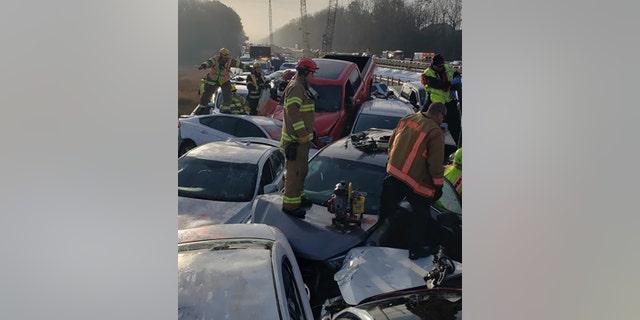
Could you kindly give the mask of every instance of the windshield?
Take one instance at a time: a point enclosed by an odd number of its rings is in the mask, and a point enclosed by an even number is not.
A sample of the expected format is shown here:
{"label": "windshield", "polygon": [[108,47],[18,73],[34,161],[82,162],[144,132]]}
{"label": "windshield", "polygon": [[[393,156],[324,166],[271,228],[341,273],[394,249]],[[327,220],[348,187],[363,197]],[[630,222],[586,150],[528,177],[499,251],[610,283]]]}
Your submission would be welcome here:
{"label": "windshield", "polygon": [[317,156],[309,162],[308,174],[304,183],[305,189],[305,195],[315,203],[321,204],[326,206],[326,202],[331,196],[337,183],[342,180],[352,183],[353,189],[362,192],[366,192],[365,199],[365,214],[379,214],[380,198],[383,180],[386,174],[385,168],[380,166],[341,159],[321,156]]}
{"label": "windshield", "polygon": [[325,113],[336,112],[341,109],[342,101],[342,87],[334,85],[324,85],[312,84],[311,86],[318,94],[318,98],[314,100],[315,108],[315,112]]}
{"label": "windshield", "polygon": [[233,202],[246,202],[251,200],[254,196],[258,167],[256,164],[243,163],[235,163],[207,160],[187,156],[178,159],[178,196],[209,200]]}
{"label": "windshield", "polygon": [[353,132],[359,132],[370,128],[391,129],[395,129],[401,117],[389,116],[378,115],[364,114],[360,114],[356,121],[354,125]]}
{"label": "windshield", "polygon": [[278,302],[276,296],[270,246],[266,241],[247,242],[237,241],[228,241],[199,244],[189,249],[179,245],[178,260],[178,320],[239,319],[274,319],[278,317]]}

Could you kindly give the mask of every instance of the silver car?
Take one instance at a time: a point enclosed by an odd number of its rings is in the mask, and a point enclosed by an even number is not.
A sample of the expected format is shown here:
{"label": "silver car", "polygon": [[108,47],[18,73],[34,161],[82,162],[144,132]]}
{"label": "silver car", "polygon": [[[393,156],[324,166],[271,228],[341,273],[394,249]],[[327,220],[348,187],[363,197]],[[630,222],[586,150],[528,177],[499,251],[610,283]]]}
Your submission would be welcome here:
{"label": "silver car", "polygon": [[203,319],[313,319],[309,299],[308,290],[304,284],[296,259],[288,241],[282,232],[275,228],[262,224],[237,224],[221,226],[210,226],[178,231],[178,320]]}
{"label": "silver car", "polygon": [[178,228],[182,229],[214,224],[239,223],[244,223],[250,220],[252,202],[257,195],[278,192],[284,185],[284,156],[277,146],[262,142],[258,139],[248,139],[243,140],[239,139],[209,143],[191,150],[178,159]]}
{"label": "silver car", "polygon": [[179,118],[179,132],[182,140],[179,139],[179,155],[185,154],[188,150],[209,142],[222,141],[232,138],[239,137],[256,137],[272,139],[278,141],[280,140],[282,129],[282,121],[273,118],[261,116],[238,115],[215,113],[211,114],[194,116],[184,116]]}
{"label": "silver car", "polygon": [[397,99],[384,99],[374,98],[371,100],[365,101],[362,105],[356,117],[351,133],[360,132],[371,128],[386,129],[394,129],[401,118],[407,115],[415,113],[415,112],[412,106]]}

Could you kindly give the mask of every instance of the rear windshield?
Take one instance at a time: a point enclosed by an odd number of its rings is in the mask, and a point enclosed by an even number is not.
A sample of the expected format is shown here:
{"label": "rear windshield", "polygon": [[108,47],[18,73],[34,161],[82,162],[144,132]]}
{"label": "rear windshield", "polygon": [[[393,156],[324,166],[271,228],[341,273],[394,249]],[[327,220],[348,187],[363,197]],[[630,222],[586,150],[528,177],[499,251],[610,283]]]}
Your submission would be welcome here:
{"label": "rear windshield", "polygon": [[401,117],[388,116],[378,115],[365,114],[361,114],[357,119],[353,131],[354,133],[366,130],[371,128],[388,129],[395,129]]}

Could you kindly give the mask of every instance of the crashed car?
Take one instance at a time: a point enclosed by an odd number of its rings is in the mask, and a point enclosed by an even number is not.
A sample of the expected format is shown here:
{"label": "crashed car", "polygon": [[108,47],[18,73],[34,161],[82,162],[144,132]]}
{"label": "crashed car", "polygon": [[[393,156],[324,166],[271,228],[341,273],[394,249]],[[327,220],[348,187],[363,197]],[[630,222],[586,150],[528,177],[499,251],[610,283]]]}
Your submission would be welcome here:
{"label": "crashed car", "polygon": [[258,194],[276,192],[284,186],[284,156],[278,147],[277,142],[262,138],[236,138],[225,141],[213,142],[194,148],[178,159],[178,228],[182,229],[213,224],[246,223],[250,218],[250,213],[252,202]]}
{"label": "crashed car", "polygon": [[334,279],[339,285],[341,295],[327,300],[324,304],[321,313],[321,320],[350,319],[354,320],[424,319],[461,319],[462,305],[462,264],[449,259],[442,248],[430,256],[414,260],[408,259],[406,250],[384,247],[370,247],[352,248],[347,255],[341,269],[335,274]]}
{"label": "crashed car", "polygon": [[256,224],[234,224],[230,225],[216,225],[178,231],[178,320],[251,319],[313,319],[309,299],[309,294],[301,276],[294,254],[285,236],[277,228]]}
{"label": "crashed car", "polygon": [[[407,202],[403,202],[397,209],[397,213],[389,217],[397,223],[390,224],[388,219],[378,221],[382,183],[386,175],[387,150],[384,144],[384,138],[390,136],[392,130],[370,129],[334,142],[319,150],[309,161],[308,172],[304,187],[305,196],[314,203],[307,211],[304,220],[282,213],[282,194],[261,195],[257,197],[252,209],[252,222],[272,225],[283,231],[289,240],[300,264],[305,281],[311,290],[312,306],[317,312],[326,298],[336,296],[339,291],[332,277],[341,267],[345,254],[352,248],[365,245],[382,246],[404,249],[408,248],[404,230],[407,220],[406,211],[411,210]],[[429,209],[438,226],[437,234],[452,259],[461,261],[461,236],[462,214],[461,200],[452,185],[446,179],[441,199]],[[329,201],[342,180],[350,186],[354,196],[364,196],[364,201],[361,213],[353,224],[348,221],[338,221],[336,214],[329,212]]]}

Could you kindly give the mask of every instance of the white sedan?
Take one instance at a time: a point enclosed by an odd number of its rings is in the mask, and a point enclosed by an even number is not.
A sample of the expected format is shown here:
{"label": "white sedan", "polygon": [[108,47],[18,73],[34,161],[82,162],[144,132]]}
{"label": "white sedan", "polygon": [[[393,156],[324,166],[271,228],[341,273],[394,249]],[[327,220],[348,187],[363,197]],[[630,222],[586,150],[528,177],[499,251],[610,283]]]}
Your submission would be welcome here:
{"label": "white sedan", "polygon": [[240,115],[216,113],[212,114],[193,116],[183,116],[178,119],[179,123],[179,133],[181,140],[179,138],[178,154],[180,156],[189,150],[206,143],[217,141],[224,141],[230,138],[241,137],[254,137],[265,138],[280,141],[282,129],[282,122],[276,119],[262,116]]}
{"label": "white sedan", "polygon": [[303,282],[300,270],[290,244],[282,232],[275,228],[262,224],[237,224],[221,226],[210,226],[178,231],[178,320],[210,319],[313,319],[308,290]]}

